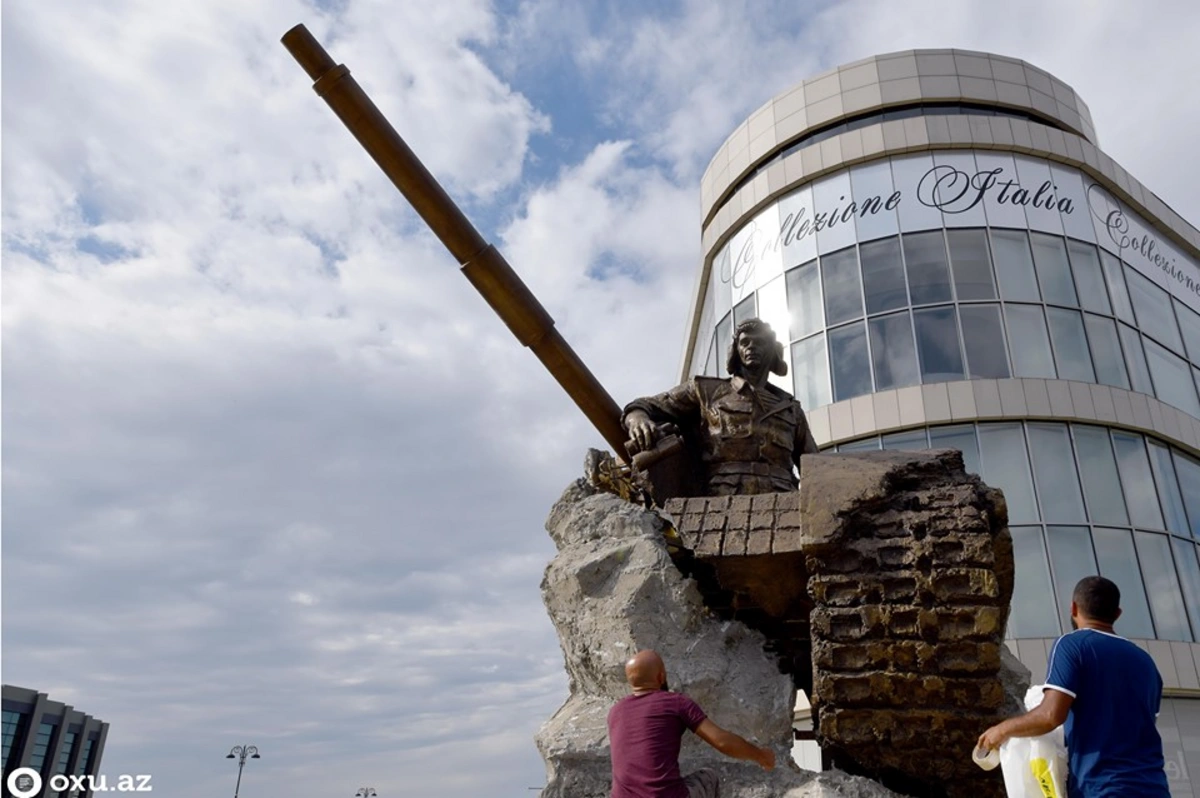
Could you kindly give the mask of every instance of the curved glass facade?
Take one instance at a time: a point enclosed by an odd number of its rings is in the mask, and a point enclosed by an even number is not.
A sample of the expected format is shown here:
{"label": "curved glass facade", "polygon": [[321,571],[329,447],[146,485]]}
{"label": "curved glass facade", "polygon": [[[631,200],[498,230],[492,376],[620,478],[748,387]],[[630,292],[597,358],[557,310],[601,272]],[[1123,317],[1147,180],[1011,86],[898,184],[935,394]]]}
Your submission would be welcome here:
{"label": "curved glass facade", "polygon": [[739,320],[759,315],[788,341],[793,378],[780,381],[808,409],[875,391],[926,383],[978,378],[1035,377],[1100,383],[1146,393],[1200,418],[1200,296],[1184,268],[1200,277],[1200,268],[1160,242],[1135,248],[1110,223],[1115,209],[1128,231],[1129,214],[1085,184],[1078,172],[1030,159],[992,153],[954,153],[898,158],[856,168],[786,196],[745,225],[715,257],[687,372],[724,376],[721,346]]}
{"label": "curved glass facade", "polygon": [[[962,450],[967,469],[1006,494],[1016,562],[1016,576],[1008,638],[1054,637],[1071,630],[1067,614],[1071,590],[1081,577],[1098,573],[1113,579],[1122,587],[1123,613],[1116,630],[1127,637],[1200,642],[1200,461],[1151,437],[1094,425],[1026,421],[946,425],[871,437],[840,445],[838,451],[945,448]],[[1060,608],[1057,616],[1047,608]]]}

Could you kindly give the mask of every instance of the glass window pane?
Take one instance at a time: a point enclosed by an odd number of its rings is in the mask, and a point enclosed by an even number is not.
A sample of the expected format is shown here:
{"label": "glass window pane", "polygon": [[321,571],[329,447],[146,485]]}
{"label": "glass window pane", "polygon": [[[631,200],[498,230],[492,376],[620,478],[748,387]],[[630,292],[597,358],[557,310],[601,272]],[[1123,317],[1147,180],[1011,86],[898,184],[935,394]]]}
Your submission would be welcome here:
{"label": "glass window pane", "polygon": [[974,425],[967,425],[937,427],[929,429],[930,449],[955,449],[962,452],[966,472],[978,475],[982,473],[979,454]]}
{"label": "glass window pane", "polygon": [[1189,611],[1194,640],[1200,641],[1200,562],[1197,558],[1197,548],[1194,544],[1175,538],[1172,542],[1186,606]]}
{"label": "glass window pane", "polygon": [[950,306],[914,311],[914,320],[923,381],[927,383],[963,379],[963,363],[960,348],[955,309]]}
{"label": "glass window pane", "polygon": [[895,433],[882,436],[882,449],[887,450],[921,451],[929,448],[925,429],[911,431]]}
{"label": "glass window pane", "polygon": [[1150,603],[1158,639],[1191,641],[1191,633],[1182,601],[1182,591],[1177,578],[1168,535],[1137,531],[1135,537],[1141,568]]}
{"label": "glass window pane", "polygon": [[839,452],[877,451],[880,449],[880,440],[878,436],[865,439],[841,444],[837,447]]}
{"label": "glass window pane", "polygon": [[953,297],[950,282],[950,275],[945,243],[942,230],[903,235],[904,257],[907,271],[911,301],[912,305],[927,304],[951,301]]}
{"label": "glass window pane", "polygon": [[826,324],[830,326],[863,316],[861,289],[857,256],[853,246],[820,258],[822,281],[824,291]]}
{"label": "glass window pane", "polygon": [[1101,313],[1108,314],[1112,312],[1105,283],[1105,279],[1095,245],[1068,239],[1067,246],[1079,296],[1080,304],[1084,309]]}
{"label": "glass window pane", "polygon": [[1188,456],[1173,450],[1173,458],[1193,537],[1200,541],[1200,463]]}
{"label": "glass window pane", "polygon": [[1093,554],[1091,537],[1087,527],[1061,526],[1048,526],[1046,535],[1051,558],[1055,597],[1054,607],[1058,610],[1063,629],[1070,630],[1070,606],[1075,585],[1082,579],[1097,574],[1097,569]]}
{"label": "glass window pane", "polygon": [[1147,440],[1150,456],[1150,462],[1166,522],[1166,528],[1174,532],[1186,535],[1190,534],[1182,497],[1176,477],[1169,448],[1155,441]]}
{"label": "glass window pane", "polygon": [[899,241],[897,237],[889,237],[860,245],[863,284],[867,313],[871,314],[907,306],[903,264],[901,260]]}
{"label": "glass window pane", "polygon": [[1029,423],[1027,427],[1037,489],[1043,520],[1051,522],[1087,522],[1068,429],[1065,424],[1049,424]]}
{"label": "glass window pane", "polygon": [[790,331],[792,340],[799,339],[824,328],[824,315],[817,260],[808,263],[791,270],[786,275],[787,302],[791,318]]}
{"label": "glass window pane", "polygon": [[915,345],[910,317],[907,312],[869,319],[871,354],[874,370],[876,391],[915,385],[920,382],[917,364]]}
{"label": "glass window pane", "polygon": [[834,401],[840,401],[871,392],[871,373],[866,341],[865,326],[861,321],[844,327],[829,331],[830,354]]}
{"label": "glass window pane", "polygon": [[1151,382],[1149,370],[1142,345],[1142,337],[1134,329],[1122,324],[1118,326],[1129,372],[1132,390],[1154,396],[1153,386]]}
{"label": "glass window pane", "polygon": [[1175,299],[1174,304],[1185,345],[1188,358],[1194,363],[1200,364],[1200,315]]}
{"label": "glass window pane", "polygon": [[986,483],[1003,491],[1008,505],[1010,522],[1015,524],[1036,522],[1038,518],[1022,426],[1016,423],[981,424],[978,429],[979,443],[983,468],[983,478]]}
{"label": "glass window pane", "polygon": [[1193,416],[1200,416],[1200,402],[1197,398],[1196,387],[1189,365],[1184,360],[1148,338],[1144,338],[1146,358],[1156,391],[1155,395],[1161,400],[1185,411]]}
{"label": "glass window pane", "polygon": [[795,389],[794,395],[806,410],[829,404],[831,399],[828,365],[824,334],[820,334],[794,343],[791,350]]}
{"label": "glass window pane", "polygon": [[1129,383],[1115,322],[1111,319],[1090,314],[1084,314],[1085,325],[1095,367],[1097,381],[1102,384],[1128,389]]}
{"label": "glass window pane", "polygon": [[1010,531],[1013,541],[1015,574],[1011,610],[1006,633],[1006,638],[1046,638],[1058,636],[1061,632],[1055,613],[1050,609],[1054,603],[1046,555],[1043,547],[1041,527],[1011,527]]}
{"label": "glass window pane", "polygon": [[1056,374],[1043,309],[1039,306],[1006,304],[1004,308],[1011,352],[1013,360],[1013,377],[1027,377],[1055,378]]}
{"label": "glass window pane", "polygon": [[1044,302],[1077,307],[1078,303],[1063,238],[1039,233],[1031,233],[1030,236],[1037,273]]}
{"label": "glass window pane", "polygon": [[1046,311],[1053,345],[1059,378],[1087,382],[1096,382],[1082,319],[1080,312],[1061,308],[1048,307]]}
{"label": "glass window pane", "polygon": [[737,304],[733,310],[733,323],[735,328],[741,322],[756,316],[755,295],[752,293]]}
{"label": "glass window pane", "polygon": [[1100,575],[1116,583],[1120,589],[1122,614],[1113,627],[1119,635],[1134,638],[1154,638],[1154,631],[1130,530],[1095,527],[1093,534]]}
{"label": "glass window pane", "polygon": [[703,371],[701,373],[706,376],[718,376],[716,358],[715,335],[710,337],[707,356],[705,360]]}
{"label": "glass window pane", "polygon": [[1089,517],[1093,522],[1103,523],[1127,524],[1128,520],[1116,465],[1107,429],[1083,425],[1075,425],[1073,431]]}
{"label": "glass window pane", "polygon": [[728,314],[717,324],[715,345],[718,375],[723,378],[728,377],[727,362],[728,348],[732,341],[732,314]]}
{"label": "glass window pane", "polygon": [[983,378],[1008,378],[1010,374],[1005,349],[1005,342],[998,305],[972,305],[960,305],[959,310],[966,353],[968,377],[972,379]]}
{"label": "glass window pane", "polygon": [[959,301],[996,299],[996,290],[993,278],[986,233],[980,229],[947,230],[947,236],[956,291]]}
{"label": "glass window pane", "polygon": [[1157,529],[1163,529],[1163,522],[1156,491],[1142,436],[1113,431],[1112,438],[1123,489],[1129,513],[1134,525]]}
{"label": "glass window pane", "polygon": [[1183,352],[1182,343],[1175,319],[1169,294],[1142,275],[1132,269],[1126,268],[1126,280],[1140,330],[1176,352]]}
{"label": "glass window pane", "polygon": [[992,229],[991,232],[992,242],[1001,297],[1008,300],[1036,302],[1040,300],[1027,234],[1022,231]]}
{"label": "glass window pane", "polygon": [[1099,252],[1104,273],[1109,290],[1115,314],[1121,320],[1131,324],[1135,323],[1132,307],[1124,279],[1124,267],[1118,259],[1106,251],[1101,249]]}

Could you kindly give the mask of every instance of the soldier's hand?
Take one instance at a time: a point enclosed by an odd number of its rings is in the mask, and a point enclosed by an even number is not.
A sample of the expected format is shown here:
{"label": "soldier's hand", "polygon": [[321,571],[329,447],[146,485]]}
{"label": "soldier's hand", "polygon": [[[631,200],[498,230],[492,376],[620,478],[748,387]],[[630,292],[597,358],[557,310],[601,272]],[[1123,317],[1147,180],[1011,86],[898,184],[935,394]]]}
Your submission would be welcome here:
{"label": "soldier's hand", "polygon": [[775,767],[776,759],[775,752],[771,749],[763,746],[760,750],[760,755],[756,759],[757,763],[765,770],[770,771]]}
{"label": "soldier's hand", "polygon": [[635,450],[632,454],[653,449],[657,436],[657,427],[650,419],[647,414],[641,411],[633,411],[626,416],[625,425],[629,434]]}

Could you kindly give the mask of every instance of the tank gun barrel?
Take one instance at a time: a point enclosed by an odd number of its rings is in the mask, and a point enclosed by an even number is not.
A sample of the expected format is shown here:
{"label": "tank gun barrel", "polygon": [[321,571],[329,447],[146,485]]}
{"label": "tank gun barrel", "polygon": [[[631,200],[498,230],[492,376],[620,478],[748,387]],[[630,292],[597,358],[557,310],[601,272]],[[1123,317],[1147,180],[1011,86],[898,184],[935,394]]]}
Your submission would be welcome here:
{"label": "tank gun barrel", "polygon": [[336,63],[304,25],[296,25],[282,37],[282,43],[311,78],[315,89],[455,258],[466,277],[523,345],[529,347],[619,456],[627,460],[620,408],[556,329],[553,319],[495,247],[484,239],[354,79],[347,67]]}

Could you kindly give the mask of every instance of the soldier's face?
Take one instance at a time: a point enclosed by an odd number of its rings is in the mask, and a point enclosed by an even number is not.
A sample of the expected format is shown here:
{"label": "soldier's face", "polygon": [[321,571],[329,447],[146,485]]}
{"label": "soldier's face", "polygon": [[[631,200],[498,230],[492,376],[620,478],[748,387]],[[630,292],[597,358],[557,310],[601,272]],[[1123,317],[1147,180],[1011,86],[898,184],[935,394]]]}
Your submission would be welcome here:
{"label": "soldier's face", "polygon": [[766,365],[773,342],[769,334],[760,331],[758,332],[744,332],[738,335],[737,347],[739,356],[743,364],[749,368],[754,369],[760,368]]}

